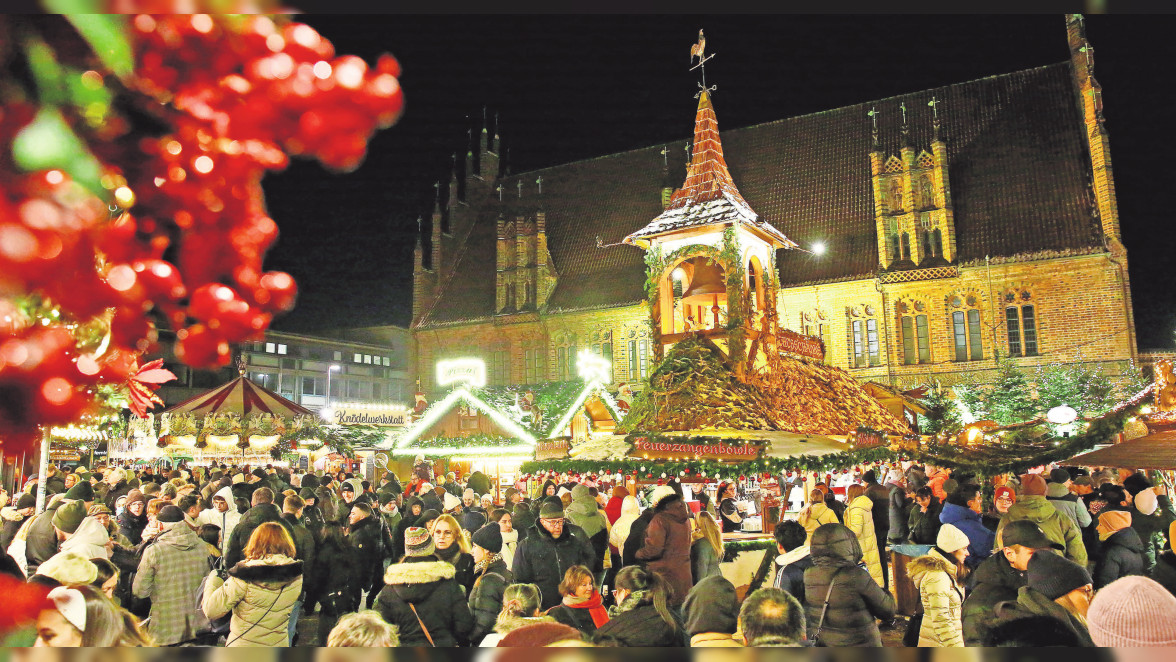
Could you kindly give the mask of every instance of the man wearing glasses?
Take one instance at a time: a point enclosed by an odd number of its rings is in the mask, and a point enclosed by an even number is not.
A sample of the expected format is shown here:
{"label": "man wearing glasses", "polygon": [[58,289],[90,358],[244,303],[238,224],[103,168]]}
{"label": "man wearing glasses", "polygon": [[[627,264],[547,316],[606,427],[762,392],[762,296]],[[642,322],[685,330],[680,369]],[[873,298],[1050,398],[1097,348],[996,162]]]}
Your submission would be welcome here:
{"label": "man wearing glasses", "polygon": [[567,569],[577,564],[592,568],[595,555],[588,539],[573,534],[570,525],[566,523],[563,505],[557,500],[553,499],[545,502],[540,509],[539,519],[526,538],[518,543],[513,568],[516,583],[532,583],[540,588],[542,599],[542,611],[558,605],[561,600],[558,587]]}

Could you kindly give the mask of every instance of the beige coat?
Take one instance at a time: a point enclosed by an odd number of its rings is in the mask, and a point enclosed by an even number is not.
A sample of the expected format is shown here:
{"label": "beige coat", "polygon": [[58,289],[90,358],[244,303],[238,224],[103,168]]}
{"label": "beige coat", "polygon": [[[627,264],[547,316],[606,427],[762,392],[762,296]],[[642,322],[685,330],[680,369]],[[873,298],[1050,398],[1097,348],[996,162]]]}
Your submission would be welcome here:
{"label": "beige coat", "polygon": [[863,553],[863,560],[866,564],[869,573],[879,586],[885,586],[880,559],[880,551],[878,547],[872,516],[872,500],[863,494],[855,499],[848,505],[844,515],[844,524],[852,531],[859,542]]}
{"label": "beige coat", "polygon": [[919,635],[918,647],[963,647],[962,616],[963,588],[956,583],[956,567],[933,549],[929,554],[915,559],[908,564],[908,573],[919,590],[924,613]]}
{"label": "beige coat", "polygon": [[817,528],[824,524],[833,523],[839,523],[836,513],[831,509],[827,507],[824,503],[819,502],[812,504],[800,513],[797,520],[805,529],[807,533],[806,545],[810,545],[813,534]]}
{"label": "beige coat", "polygon": [[288,622],[292,609],[302,590],[302,563],[283,555],[272,555],[256,560],[241,561],[229,571],[229,579],[223,583],[215,574],[209,577],[201,609],[209,619],[216,619],[232,611],[227,646],[288,647]]}

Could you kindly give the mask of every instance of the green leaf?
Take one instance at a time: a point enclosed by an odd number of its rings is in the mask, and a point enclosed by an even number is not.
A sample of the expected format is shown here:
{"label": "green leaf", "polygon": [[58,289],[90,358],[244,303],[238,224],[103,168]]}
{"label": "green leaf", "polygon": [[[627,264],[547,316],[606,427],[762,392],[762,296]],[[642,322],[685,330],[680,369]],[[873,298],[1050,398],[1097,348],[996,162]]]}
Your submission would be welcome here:
{"label": "green leaf", "polygon": [[64,71],[57,60],[53,51],[43,40],[31,38],[25,42],[25,49],[30,69],[36,82],[39,97],[43,104],[57,105],[66,102],[65,79]]}
{"label": "green leaf", "polygon": [[13,141],[12,154],[17,165],[28,172],[49,169],[61,169],[76,181],[90,189],[94,194],[103,199],[109,199],[109,194],[100,184],[102,166],[85,144],[74,132],[56,107],[43,107],[32,122],[19,132]]}
{"label": "green leaf", "polygon": [[95,0],[44,0],[43,4],[48,11],[62,14],[79,32],[105,66],[118,77],[125,78],[132,74],[134,65],[133,52],[128,34],[128,26],[124,16],[98,13],[103,10]]}

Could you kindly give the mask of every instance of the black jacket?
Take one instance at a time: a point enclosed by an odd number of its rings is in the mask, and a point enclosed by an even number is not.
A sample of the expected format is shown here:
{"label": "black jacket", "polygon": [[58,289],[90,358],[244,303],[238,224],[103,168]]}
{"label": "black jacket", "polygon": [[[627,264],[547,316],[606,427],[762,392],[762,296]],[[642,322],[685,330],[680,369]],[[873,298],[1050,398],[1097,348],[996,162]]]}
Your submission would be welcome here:
{"label": "black jacket", "polygon": [[384,620],[398,627],[401,647],[430,647],[430,643],[421,627],[423,622],[436,647],[451,647],[466,644],[475,623],[461,588],[454,580],[454,567],[448,563],[427,556],[421,561],[393,564],[384,573],[384,587],[379,593],[376,605]]}
{"label": "black jacket", "polygon": [[585,635],[591,637],[598,629],[588,609],[570,607],[562,603],[547,611],[546,615],[552,618],[557,622],[576,629]]}
{"label": "black jacket", "polygon": [[892,543],[904,543],[908,540],[909,531],[908,524],[913,501],[907,497],[904,489],[899,487],[892,487],[890,491],[888,505],[889,527],[887,535],[887,540]]}
{"label": "black jacket", "polygon": [[383,529],[385,525],[378,515],[373,514],[351,525],[347,539],[352,552],[351,557],[354,571],[362,588],[367,588],[382,569],[382,561],[385,555]]}
{"label": "black jacket", "polygon": [[469,640],[473,643],[479,643],[487,635],[493,631],[497,618],[503,607],[503,595],[506,587],[514,582],[514,576],[500,557],[489,565],[482,573],[477,575],[468,599],[468,605],[474,619],[474,626]]}
{"label": "black jacket", "polygon": [[1150,575],[1151,578],[1162,585],[1171,593],[1176,597],[1176,554],[1169,550],[1157,557],[1157,562]]}
{"label": "black jacket", "polygon": [[224,558],[225,567],[231,568],[244,559],[243,550],[247,545],[252,534],[257,527],[266,522],[277,522],[283,525],[287,530],[293,536],[289,523],[285,521],[277,507],[270,503],[268,504],[259,504],[249,509],[234,528],[230,535],[229,543],[226,547]]}
{"label": "black jacket", "polygon": [[998,551],[980,564],[971,576],[972,587],[962,605],[962,630],[966,646],[982,646],[989,632],[997,623],[996,606],[1002,602],[1017,600],[1019,589],[1027,585],[1025,573],[1013,568],[1002,552]]}
{"label": "black jacket", "polygon": [[302,516],[301,523],[314,537],[316,541],[320,540],[322,535],[322,531],[325,521],[320,510],[317,505],[309,505],[304,507]]}
{"label": "black jacket", "polygon": [[55,529],[51,523],[56,510],[64,504],[64,500],[60,500],[45,509],[31,524],[26,539],[26,556],[28,576],[32,576],[40,565],[58,552],[59,545]]}
{"label": "black jacket", "polygon": [[[652,604],[645,604],[611,617],[609,622],[597,629],[594,639],[599,640],[608,637],[615,638],[623,647],[682,647],[688,645],[685,631],[680,622],[674,627],[670,627],[664,620]],[[677,612],[673,610],[672,615],[677,616]]]}
{"label": "black jacket", "polygon": [[367,586],[360,587],[352,563],[351,550],[345,542],[341,545],[334,541],[324,541],[316,552],[314,563],[314,570],[307,579],[313,583],[307,590],[311,600],[319,600],[329,615],[338,616],[355,609],[354,596],[358,596],[361,590]]}
{"label": "black jacket", "polygon": [[474,563],[472,555],[465,552],[461,552],[456,542],[451,549],[455,548],[459,550],[450,559],[445,559],[440,552],[440,550],[435,551],[435,556],[444,561],[451,563],[455,568],[455,581],[462,587],[464,595],[468,596],[472,587],[475,578]]}
{"label": "black jacket", "polygon": [[909,539],[912,543],[934,545],[941,525],[940,518],[942,507],[937,497],[931,496],[927,512],[923,513],[918,505],[914,504],[911,508],[908,524],[909,532]]}
{"label": "black jacket", "polygon": [[512,566],[516,583],[532,583],[537,585],[542,595],[541,609],[547,610],[561,601],[558,586],[568,568],[577,565],[592,567],[593,552],[588,541],[576,536],[566,522],[559,538],[554,538],[540,523],[534,526],[525,540],[519,542],[516,548]]}
{"label": "black jacket", "polygon": [[[774,581],[773,586],[787,592],[803,605],[806,597],[805,591],[804,572],[814,565],[811,555],[806,555],[801,558],[789,562],[778,569]],[[781,555],[778,560],[788,555]]]}
{"label": "black jacket", "polygon": [[398,562],[404,555],[404,536],[407,529],[416,526],[419,516],[412,516],[412,505],[422,503],[418,497],[413,496],[408,499],[403,510],[402,517],[392,534],[393,547],[390,551],[390,556],[394,562]]}
{"label": "black jacket", "polygon": [[[286,528],[290,532],[296,546],[296,559],[303,561],[303,567],[309,569],[313,568],[316,554],[316,547],[315,538],[294,514],[284,513],[282,517],[286,524]],[[309,588],[304,580],[303,589],[304,596]]]}
{"label": "black jacket", "polygon": [[624,544],[622,552],[622,566],[637,565],[641,563],[636,558],[636,552],[644,546],[647,529],[655,514],[654,508],[646,508],[631,525],[630,533]]}
{"label": "black jacket", "polygon": [[1127,527],[1116,532],[1103,541],[1100,550],[1100,555],[1093,574],[1094,588],[1097,590],[1124,576],[1145,574],[1145,562],[1144,543],[1133,528]]}
{"label": "black jacket", "polygon": [[827,595],[829,602],[819,639],[825,646],[867,646],[878,647],[882,645],[877,619],[888,620],[894,618],[896,605],[893,597],[874,581],[867,570],[860,566],[863,556],[859,542],[851,530],[842,525],[830,523],[818,527],[811,537],[810,552],[814,566],[805,571],[805,607],[807,632],[810,639],[816,635]]}
{"label": "black jacket", "polygon": [[480,508],[471,508],[462,513],[459,519],[459,524],[462,529],[471,533],[476,531],[487,523],[487,517],[484,510]]}
{"label": "black jacket", "polygon": [[865,494],[872,500],[872,516],[876,537],[881,540],[885,539],[888,533],[890,525],[889,512],[889,490],[878,483],[868,483]]}
{"label": "black jacket", "polygon": [[117,483],[108,489],[104,498],[104,503],[112,512],[116,512],[116,508],[115,504],[120,497],[125,496],[132,490],[129,485],[125,480],[121,480]]}

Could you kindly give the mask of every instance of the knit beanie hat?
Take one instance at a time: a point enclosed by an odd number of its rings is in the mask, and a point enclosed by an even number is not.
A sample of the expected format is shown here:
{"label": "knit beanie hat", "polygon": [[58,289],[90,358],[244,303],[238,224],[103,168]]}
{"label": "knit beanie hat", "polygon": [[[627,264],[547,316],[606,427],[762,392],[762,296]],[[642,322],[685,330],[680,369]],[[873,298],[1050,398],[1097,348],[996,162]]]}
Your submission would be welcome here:
{"label": "knit beanie hat", "polygon": [[388,492],[382,492],[378,494],[378,501],[380,506],[384,506],[396,500],[396,495]]}
{"label": "knit beanie hat", "polygon": [[83,520],[87,516],[85,504],[81,501],[72,501],[60,507],[56,510],[52,518],[52,525],[63,532],[73,534],[77,529]]}
{"label": "knit beanie hat", "polygon": [[410,527],[405,532],[405,555],[409,557],[419,557],[432,555],[435,551],[434,542],[428,530],[421,527]]}
{"label": "knit beanie hat", "polygon": [[264,469],[259,467],[252,470],[251,475],[259,479],[265,479],[267,475]]}
{"label": "knit beanie hat", "polygon": [[348,481],[344,481],[341,485],[339,489],[340,492],[349,492],[354,493],[355,489],[353,485]]}
{"label": "knit beanie hat", "polygon": [[140,490],[131,490],[127,495],[126,501],[124,506],[128,508],[130,504],[134,502],[142,502],[145,506],[148,501],[147,497]]}
{"label": "knit beanie hat", "polygon": [[1087,569],[1057,554],[1051,553],[1039,553],[1033,555],[1028,563],[1026,577],[1028,586],[1042,593],[1048,599],[1055,600],[1078,588],[1094,583]]}
{"label": "knit beanie hat", "polygon": [[649,502],[651,506],[656,507],[659,502],[663,499],[674,494],[674,490],[670,486],[661,485],[654,488],[649,495]]}
{"label": "knit beanie hat", "polygon": [[1098,591],[1090,604],[1087,616],[1091,638],[1097,647],[1144,647],[1176,645],[1176,598],[1161,585],[1153,580],[1142,576],[1126,576],[1115,581]]}
{"label": "knit beanie hat", "polygon": [[1067,470],[1058,466],[1049,472],[1049,481],[1055,483],[1064,483],[1071,480],[1071,476]]}
{"label": "knit beanie hat", "polygon": [[16,506],[18,510],[26,508],[35,507],[36,503],[36,497],[32,494],[26,494],[21,495],[17,501]]}
{"label": "knit beanie hat", "polygon": [[539,519],[556,519],[565,517],[565,512],[562,503],[557,500],[546,500],[542,505],[539,512]]}
{"label": "knit beanie hat", "polygon": [[971,543],[966,534],[954,525],[949,523],[944,523],[940,528],[936,540],[936,546],[945,551],[949,552],[953,552],[966,547]]}
{"label": "knit beanie hat", "polygon": [[93,486],[87,481],[80,481],[68,490],[65,494],[65,498],[69,499],[85,501],[93,501],[94,497]]}
{"label": "knit beanie hat", "polygon": [[316,489],[320,484],[319,478],[312,474],[307,474],[302,476],[301,483],[302,488],[307,489]]}
{"label": "knit beanie hat", "polygon": [[1124,511],[1104,511],[1099,515],[1097,529],[1100,540],[1105,540],[1111,535],[1123,529],[1131,527],[1132,523],[1132,518],[1131,513]]}
{"label": "knit beanie hat", "polygon": [[179,522],[184,520],[184,514],[177,506],[169,504],[162,507],[157,514],[157,521],[165,523],[172,523]]}
{"label": "knit beanie hat", "polygon": [[308,487],[304,487],[298,494],[299,497],[305,500],[311,498],[318,498],[314,490]]}
{"label": "knit beanie hat", "polygon": [[423,525],[440,517],[441,513],[434,509],[429,509],[423,510],[416,523]]}
{"label": "knit beanie hat", "polygon": [[111,510],[103,504],[99,503],[91,506],[88,511],[88,516],[94,516],[103,514],[108,515],[113,514]]}
{"label": "knit beanie hat", "polygon": [[527,625],[512,631],[503,637],[499,642],[498,647],[543,647],[564,641],[582,639],[580,631],[567,625],[553,622],[543,622]]}
{"label": "knit beanie hat", "polygon": [[1022,496],[1044,496],[1047,491],[1046,481],[1039,474],[1026,474],[1021,476],[1020,475],[1021,491]]}
{"label": "knit beanie hat", "polygon": [[682,610],[685,620],[685,629],[689,635],[711,632],[732,634],[737,630],[739,609],[734,585],[721,575],[710,575],[699,582],[690,590],[683,603]]}
{"label": "knit beanie hat", "polygon": [[494,553],[500,553],[501,551],[503,542],[500,528],[497,523],[490,523],[480,528],[471,535],[471,543],[489,552]]}
{"label": "knit beanie hat", "polygon": [[1001,486],[996,488],[994,495],[994,501],[1001,498],[1003,496],[1007,497],[1015,503],[1016,501],[1016,494],[1014,490],[1007,486]]}
{"label": "knit beanie hat", "polygon": [[450,511],[461,507],[462,501],[448,492],[444,494],[443,506],[444,511]]}
{"label": "knit beanie hat", "polygon": [[1154,488],[1149,487],[1140,491],[1135,495],[1133,503],[1138,511],[1144,515],[1150,516],[1155,513],[1158,508],[1158,499]]}
{"label": "knit beanie hat", "polygon": [[1143,490],[1153,486],[1152,484],[1143,473],[1136,472],[1123,480],[1122,484],[1123,488],[1131,494],[1135,495],[1139,493]]}
{"label": "knit beanie hat", "polygon": [[38,567],[36,574],[53,579],[64,585],[89,585],[97,578],[98,568],[88,559],[75,551],[65,551],[56,554],[47,560]]}
{"label": "knit beanie hat", "polygon": [[463,501],[468,500],[472,501],[476,500],[477,496],[472,488],[467,488],[463,491],[462,498]]}

